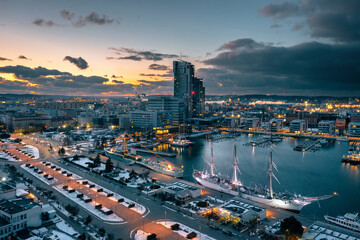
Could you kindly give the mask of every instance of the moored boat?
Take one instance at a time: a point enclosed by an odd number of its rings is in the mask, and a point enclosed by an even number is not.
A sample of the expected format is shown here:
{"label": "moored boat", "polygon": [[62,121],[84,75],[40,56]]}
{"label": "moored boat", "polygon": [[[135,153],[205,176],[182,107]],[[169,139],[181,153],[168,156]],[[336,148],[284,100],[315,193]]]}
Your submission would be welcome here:
{"label": "moored boat", "polygon": [[237,173],[238,169],[237,164],[236,147],[236,143],[235,141],[234,148],[233,176],[232,180],[227,179],[215,174],[214,171],[214,163],[212,141],[211,144],[211,160],[209,164],[210,166],[210,173],[198,171],[193,172],[193,176],[197,182],[204,186],[215,190],[244,198],[249,200],[267,205],[272,207],[285,209],[296,212],[300,212],[303,207],[313,202],[326,199],[335,195],[330,195],[315,197],[307,197],[291,193],[287,191],[283,192],[274,192],[272,188],[272,180],[274,179],[279,183],[273,172],[273,168],[277,170],[276,164],[272,161],[272,142],[270,139],[270,159],[268,172],[270,181],[269,187],[268,189],[262,188],[253,188],[245,186],[237,177]]}
{"label": "moored boat", "polygon": [[326,215],[324,216],[325,220],[329,222],[346,228],[350,229],[354,231],[360,232],[360,218],[358,214],[359,213],[347,213],[343,216],[340,216],[334,217]]}

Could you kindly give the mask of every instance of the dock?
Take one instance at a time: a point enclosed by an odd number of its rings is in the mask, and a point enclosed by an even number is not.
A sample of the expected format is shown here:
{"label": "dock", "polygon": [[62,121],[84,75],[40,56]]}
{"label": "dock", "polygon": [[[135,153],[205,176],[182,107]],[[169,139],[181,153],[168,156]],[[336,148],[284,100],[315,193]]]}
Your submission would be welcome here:
{"label": "dock", "polygon": [[309,142],[304,144],[305,145],[299,145],[294,148],[294,150],[299,151],[307,151],[311,149],[316,145],[321,143],[320,140],[315,140],[317,141],[310,140]]}
{"label": "dock", "polygon": [[150,151],[145,149],[135,148],[136,151],[139,152],[145,153],[152,154],[156,153],[157,155],[169,157],[176,157],[177,154],[173,153],[169,153],[156,151]]}

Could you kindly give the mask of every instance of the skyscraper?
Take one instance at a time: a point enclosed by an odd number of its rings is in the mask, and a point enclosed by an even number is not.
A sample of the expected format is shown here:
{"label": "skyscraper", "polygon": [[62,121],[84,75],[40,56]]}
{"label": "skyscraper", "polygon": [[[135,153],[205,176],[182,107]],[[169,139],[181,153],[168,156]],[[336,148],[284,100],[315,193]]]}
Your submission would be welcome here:
{"label": "skyscraper", "polygon": [[173,61],[174,85],[174,97],[184,102],[186,109],[185,114],[185,118],[199,117],[203,116],[205,103],[205,88],[201,79],[194,76],[194,66],[190,62],[182,61]]}

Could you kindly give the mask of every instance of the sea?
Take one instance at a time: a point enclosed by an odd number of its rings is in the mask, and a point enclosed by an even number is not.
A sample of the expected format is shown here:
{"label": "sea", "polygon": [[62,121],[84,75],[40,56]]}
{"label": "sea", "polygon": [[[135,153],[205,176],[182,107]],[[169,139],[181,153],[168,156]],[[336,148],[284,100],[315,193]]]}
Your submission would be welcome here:
{"label": "sea", "polygon": [[[281,142],[273,143],[273,159],[279,171],[273,170],[279,182],[273,181],[273,191],[287,191],[305,196],[319,196],[337,193],[335,197],[322,201],[312,203],[302,209],[301,215],[314,219],[323,219],[324,215],[328,214],[333,216],[342,215],[349,212],[360,212],[360,177],[359,166],[341,163],[341,157],[348,152],[350,143],[331,140],[316,151],[299,152],[293,150],[296,145],[303,143],[309,139],[302,138],[284,137]],[[234,154],[234,147],[236,143],[237,153],[237,159],[239,170],[239,179],[245,185],[253,187],[268,187],[269,181],[268,171],[270,155],[270,144],[255,147],[249,146],[249,142],[259,140],[263,135],[243,133],[234,138],[218,140],[213,142],[213,149],[216,173],[231,178],[233,170]],[[193,145],[187,148],[174,148],[166,143],[153,150],[178,153],[177,158],[166,158],[171,162],[184,168],[184,179],[193,182],[192,174],[193,170],[209,170],[210,153],[211,148],[208,139],[195,139]]]}

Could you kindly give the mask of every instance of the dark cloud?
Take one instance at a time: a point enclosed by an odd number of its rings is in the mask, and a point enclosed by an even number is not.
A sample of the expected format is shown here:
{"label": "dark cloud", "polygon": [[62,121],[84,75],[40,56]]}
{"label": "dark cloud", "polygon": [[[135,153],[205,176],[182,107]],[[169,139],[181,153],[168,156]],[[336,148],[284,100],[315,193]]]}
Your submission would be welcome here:
{"label": "dark cloud", "polygon": [[167,66],[163,65],[155,64],[151,64],[148,68],[152,70],[169,70],[169,68]]}
{"label": "dark cloud", "polygon": [[292,16],[296,16],[300,15],[300,8],[297,4],[288,2],[283,2],[281,3],[271,3],[263,7],[258,10],[259,13],[266,17],[271,17],[275,19],[283,19]]}
{"label": "dark cloud", "polygon": [[152,77],[160,77],[165,78],[172,77],[173,75],[172,70],[168,70],[167,73],[163,74],[148,74],[142,73],[138,74],[141,76]]}
{"label": "dark cloud", "polygon": [[105,59],[110,60],[126,60],[141,61],[142,59],[142,58],[138,56],[128,56],[126,57],[108,57]]}
{"label": "dark cloud", "polygon": [[356,0],[348,0],[344,1],[334,0],[303,0],[301,1],[293,2],[271,3],[259,9],[259,13],[266,17],[270,17],[276,20],[288,18],[293,18],[294,21],[298,21],[298,16],[305,18],[305,20],[294,24],[293,30],[298,30],[305,26],[307,27],[312,37],[323,38],[328,38],[338,42],[351,42],[360,41],[360,1]]}
{"label": "dark cloud", "polygon": [[80,69],[87,69],[89,67],[87,62],[82,58],[81,57],[77,58],[74,58],[70,56],[66,56],[64,59],[64,61],[68,61],[72,63],[78,67]]}
{"label": "dark cloud", "polygon": [[139,82],[138,85],[126,83],[119,80],[113,80],[111,81],[107,78],[96,76],[73,75],[69,73],[56,70],[50,70],[42,67],[34,68],[34,69],[24,66],[7,66],[3,67],[0,67],[0,73],[13,73],[19,81],[9,81],[0,77],[0,92],[27,93],[32,91],[43,94],[83,95],[81,94],[94,95],[110,94],[114,95],[135,94],[136,92],[140,92],[150,94],[162,94],[169,90],[164,82],[161,81],[157,84],[151,82]]}
{"label": "dark cloud", "polygon": [[[249,90],[257,92],[276,93],[276,91],[283,91],[301,94],[303,90],[310,91],[317,89],[319,93],[324,92],[331,93],[335,95],[343,94],[347,95],[360,93],[360,70],[359,66],[360,58],[360,44],[327,44],[315,42],[308,42],[288,47],[268,45],[264,45],[260,43],[246,44],[247,45],[239,44],[240,48],[233,44],[229,48],[225,48],[229,50],[221,53],[215,57],[204,61],[205,64],[213,66],[214,68],[198,69],[197,75],[204,78],[207,87],[213,85],[213,92],[219,83],[226,82],[229,87],[229,91],[236,91]],[[235,42],[239,43],[244,41],[236,40]],[[255,48],[254,49],[253,45],[262,47]]]}
{"label": "dark cloud", "polygon": [[158,81],[142,80],[137,80],[138,82],[152,85],[163,86],[173,86],[173,84],[174,84],[172,80],[164,80]]}
{"label": "dark cloud", "polygon": [[48,20],[41,19],[37,19],[33,21],[33,24],[37,26],[44,27],[50,27],[57,26],[57,24],[50,20],[46,21]]}
{"label": "dark cloud", "polygon": [[265,45],[264,43],[260,43],[253,40],[254,39],[246,38],[241,38],[243,39],[239,39],[232,41],[231,41],[221,46],[216,51],[227,50],[246,49],[252,49],[264,47]]}
{"label": "dark cloud", "polygon": [[12,60],[7,58],[1,57],[0,56],[0,61],[12,61]]}
{"label": "dark cloud", "polygon": [[112,80],[113,83],[121,84],[124,83],[123,81],[119,80]]}
{"label": "dark cloud", "polygon": [[31,59],[24,56],[25,55],[20,55],[18,58],[18,59],[31,60]]}
{"label": "dark cloud", "polygon": [[101,15],[95,12],[93,12],[86,16],[85,17],[80,15],[77,18],[77,20],[75,20],[76,16],[75,13],[66,10],[62,10],[60,13],[61,17],[66,20],[70,21],[75,27],[82,27],[88,25],[86,24],[105,25],[115,23],[119,23],[119,19],[112,19],[107,16],[108,15],[103,14]]}
{"label": "dark cloud", "polygon": [[75,14],[70,12],[66,10],[62,10],[60,13],[61,17],[65,19],[70,21],[74,18]]}
{"label": "dark cloud", "polygon": [[156,76],[156,74],[147,74],[141,73],[138,75],[142,76],[146,76],[151,77]]}
{"label": "dark cloud", "polygon": [[107,59],[111,60],[112,59],[118,59],[139,61],[143,60],[160,61],[164,59],[170,59],[179,57],[178,55],[172,54],[166,54],[149,51],[140,51],[129,48],[116,48],[110,47],[112,48],[108,48],[113,51],[116,55],[128,55],[124,57],[108,57]]}
{"label": "dark cloud", "polygon": [[123,78],[123,76],[120,76],[112,75],[111,78]]}
{"label": "dark cloud", "polygon": [[52,75],[50,76],[64,75],[66,76],[71,74],[67,72],[63,72],[56,70],[50,70],[39,66],[39,67],[33,69],[31,68],[20,65],[16,65],[18,66],[10,66],[0,67],[0,73],[12,73],[18,78],[36,78],[44,76],[47,76]]}

